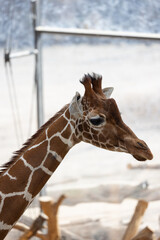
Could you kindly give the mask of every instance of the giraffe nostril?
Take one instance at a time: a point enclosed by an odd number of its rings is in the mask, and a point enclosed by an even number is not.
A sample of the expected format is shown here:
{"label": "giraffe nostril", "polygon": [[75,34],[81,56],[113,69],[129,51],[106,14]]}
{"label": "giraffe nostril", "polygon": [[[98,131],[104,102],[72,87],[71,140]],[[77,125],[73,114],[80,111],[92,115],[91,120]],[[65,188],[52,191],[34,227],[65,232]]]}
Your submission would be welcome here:
{"label": "giraffe nostril", "polygon": [[146,149],[148,147],[146,145],[140,142],[137,142],[137,143],[141,148]]}

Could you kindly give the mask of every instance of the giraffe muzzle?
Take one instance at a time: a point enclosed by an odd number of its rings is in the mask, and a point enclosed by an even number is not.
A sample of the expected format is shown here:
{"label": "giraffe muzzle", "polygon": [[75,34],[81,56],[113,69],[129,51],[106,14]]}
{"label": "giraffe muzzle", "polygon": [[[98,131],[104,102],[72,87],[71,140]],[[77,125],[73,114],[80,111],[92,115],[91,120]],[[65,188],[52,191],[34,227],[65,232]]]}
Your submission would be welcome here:
{"label": "giraffe muzzle", "polygon": [[144,141],[137,138],[135,140],[135,138],[133,139],[127,139],[127,141],[126,146],[128,151],[136,160],[141,161],[151,160],[153,159],[153,155],[151,151],[147,145]]}
{"label": "giraffe muzzle", "polygon": [[152,159],[151,157],[147,158],[136,155],[133,155],[133,156],[136,160],[141,161],[152,160],[153,156],[152,155]]}
{"label": "giraffe muzzle", "polygon": [[137,146],[136,146],[137,148],[140,152],[139,156],[135,155],[134,157],[139,161],[151,160],[153,159],[153,155],[151,151],[147,145],[143,140],[141,140],[137,142]]}

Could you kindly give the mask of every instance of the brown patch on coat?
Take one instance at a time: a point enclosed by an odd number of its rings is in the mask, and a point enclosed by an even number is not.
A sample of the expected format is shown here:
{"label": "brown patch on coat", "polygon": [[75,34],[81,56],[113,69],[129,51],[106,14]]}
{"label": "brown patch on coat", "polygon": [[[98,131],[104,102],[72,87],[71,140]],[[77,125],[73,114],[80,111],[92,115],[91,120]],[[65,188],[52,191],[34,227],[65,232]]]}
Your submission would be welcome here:
{"label": "brown patch on coat", "polygon": [[0,230],[0,235],[1,239],[4,239],[7,234],[8,234],[9,230]]}
{"label": "brown patch on coat", "polygon": [[49,153],[44,164],[42,165],[51,171],[52,172],[54,172],[59,165],[60,164],[56,159],[51,153]]}
{"label": "brown patch on coat", "polygon": [[[9,174],[14,177],[16,177],[16,179],[14,180],[10,179],[10,177],[6,175],[4,176],[3,177],[3,183],[5,183],[6,184],[1,184],[1,180],[0,182],[1,188],[1,192],[5,194],[13,192],[17,192],[17,182],[18,184],[18,191],[24,191],[24,189],[27,184],[29,176],[31,172],[31,171],[27,166],[26,168],[24,164],[20,159],[17,163],[13,165],[9,171]],[[24,168],[25,170],[25,175],[24,172]]]}
{"label": "brown patch on coat", "polygon": [[70,125],[68,125],[64,132],[60,135],[63,135],[61,136],[67,139],[70,137],[71,133],[71,129]]}
{"label": "brown patch on coat", "polygon": [[66,125],[67,125],[68,122],[63,116],[59,118],[59,121],[55,122],[54,125],[51,125],[48,130],[48,136],[49,138],[53,136],[55,133],[60,132],[63,130]]}
{"label": "brown patch on coat", "polygon": [[24,153],[24,158],[27,162],[28,163],[33,167],[35,168],[38,167],[45,157],[47,153],[48,140],[47,142],[47,140],[41,144],[37,147],[33,148],[30,150],[26,151],[26,153]]}
{"label": "brown patch on coat", "polygon": [[54,137],[50,142],[50,148],[52,151],[56,151],[56,153],[62,157],[63,159],[64,157],[68,151],[69,149],[68,145],[67,145],[58,137]]}
{"label": "brown patch on coat", "polygon": [[[43,187],[50,177],[50,175],[46,174],[43,170],[39,169],[37,169],[34,173],[32,177],[32,179],[30,185],[28,189],[28,192],[32,194],[33,197],[35,197]],[[37,184],[37,188],[36,186]]]}
{"label": "brown patch on coat", "polygon": [[[23,197],[23,194],[22,196],[14,195],[16,196],[8,197],[4,200],[4,204],[2,210],[0,214],[0,218],[2,222],[3,220],[5,224],[7,222],[8,225],[13,225],[18,218],[22,215],[25,209],[28,204],[28,200],[27,202]],[[8,209],[8,205],[9,207],[9,212]]]}

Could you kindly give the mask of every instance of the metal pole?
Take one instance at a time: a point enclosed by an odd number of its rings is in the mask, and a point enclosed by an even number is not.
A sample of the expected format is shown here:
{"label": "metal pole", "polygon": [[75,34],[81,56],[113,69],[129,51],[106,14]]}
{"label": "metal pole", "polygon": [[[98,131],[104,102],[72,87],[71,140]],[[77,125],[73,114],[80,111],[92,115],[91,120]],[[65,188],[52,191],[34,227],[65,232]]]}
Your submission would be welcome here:
{"label": "metal pole", "polygon": [[71,28],[63,28],[51,27],[43,26],[40,26],[36,27],[36,32],[40,33],[51,34],[69,35],[78,36],[97,37],[101,37],[120,38],[133,39],[144,40],[160,40],[160,34],[154,33],[141,33],[133,32],[115,31],[96,30],[90,29]]}
{"label": "metal pole", "polygon": [[[36,66],[35,73],[35,80],[37,88],[37,112],[38,128],[40,128],[44,122],[43,105],[43,91],[42,74],[42,59],[41,54],[42,56],[41,45],[41,34],[36,32],[34,27],[35,44],[35,48],[38,52],[37,56],[36,54],[35,57]],[[36,16],[35,23],[35,27],[39,25],[40,21],[40,2],[41,1],[37,0],[35,2],[35,10]]]}
{"label": "metal pole", "polygon": [[[37,97],[37,122],[38,128],[40,128],[44,122],[44,118],[43,101],[43,91],[42,72],[42,60],[41,41],[41,33],[36,32],[36,28],[40,23],[40,0],[31,0],[32,8],[32,12],[33,16],[32,17],[33,21],[34,39],[34,47],[36,51],[37,49],[37,53],[35,56],[35,78]],[[45,187],[41,190],[40,195],[43,196],[41,195],[46,195],[46,191]]]}
{"label": "metal pole", "polygon": [[30,51],[27,50],[25,51],[12,53],[9,55],[9,59],[19,58],[33,55],[37,54],[39,52],[36,50],[28,50]]}

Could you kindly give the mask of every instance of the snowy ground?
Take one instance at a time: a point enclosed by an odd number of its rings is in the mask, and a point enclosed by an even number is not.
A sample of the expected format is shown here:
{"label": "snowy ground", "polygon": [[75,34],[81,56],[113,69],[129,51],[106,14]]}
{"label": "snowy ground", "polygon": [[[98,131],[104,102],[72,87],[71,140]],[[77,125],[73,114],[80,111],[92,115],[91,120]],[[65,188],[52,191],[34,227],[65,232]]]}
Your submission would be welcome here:
{"label": "snowy ground", "polygon": [[[50,117],[64,105],[69,102],[78,90],[82,95],[84,90],[79,81],[83,74],[94,71],[103,75],[103,87],[112,86],[115,88],[113,95],[118,104],[124,120],[133,130],[139,138],[145,140],[153,152],[154,158],[148,165],[160,164],[159,153],[160,149],[159,145],[160,135],[160,110],[159,105],[160,97],[159,93],[160,89],[160,45],[156,44],[148,45],[109,45],[92,46],[86,45],[56,46],[44,49],[43,54],[44,97],[45,109],[45,121]],[[150,170],[146,169],[142,170],[128,170],[126,166],[129,163],[140,164],[129,155],[121,153],[115,153],[96,148],[87,144],[81,143],[72,149],[48,182],[47,192],[53,196],[66,192],[68,196],[67,204],[73,205],[82,202],[87,197],[87,202],[113,202],[113,199],[109,200],[107,195],[105,201],[105,193],[112,195],[113,186],[130,186],[130,188],[137,186],[144,181],[148,181],[149,185],[149,189],[154,191],[146,194],[148,200],[159,200],[160,186],[159,170]],[[34,70],[34,61],[32,57],[13,60],[13,70],[17,94],[24,140],[36,130],[35,111],[34,110],[32,129],[28,135],[32,85]],[[12,156],[12,152],[18,148],[15,136],[6,80],[2,58],[0,60],[1,77],[0,86],[0,107],[1,111],[0,124],[0,132],[1,164],[7,161]],[[129,188],[127,187],[122,201],[126,197],[131,197],[127,193]],[[83,196],[73,201],[79,192]],[[101,185],[104,191],[97,190]],[[112,219],[111,213],[109,212],[108,218]],[[158,213],[155,217],[158,223]],[[137,196],[130,195],[133,198],[137,198]],[[93,239],[88,237],[83,236],[86,239]],[[154,230],[158,230],[156,225]],[[123,192],[118,191],[119,195]]]}

